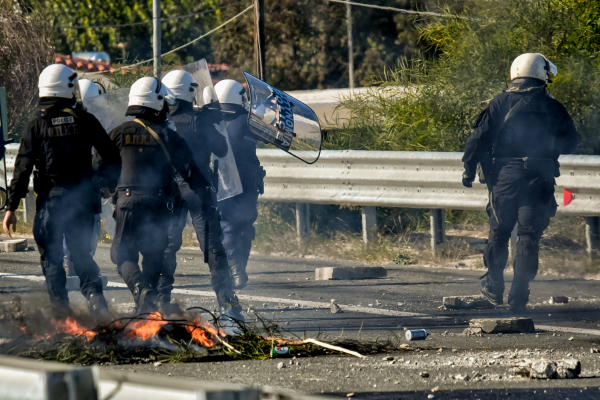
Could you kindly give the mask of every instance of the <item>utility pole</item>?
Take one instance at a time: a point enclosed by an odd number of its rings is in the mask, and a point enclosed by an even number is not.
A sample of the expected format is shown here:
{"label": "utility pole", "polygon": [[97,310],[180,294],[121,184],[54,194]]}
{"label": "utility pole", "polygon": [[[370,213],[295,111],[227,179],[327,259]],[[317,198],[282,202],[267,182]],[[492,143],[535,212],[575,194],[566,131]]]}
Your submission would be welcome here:
{"label": "utility pole", "polygon": [[161,4],[160,0],[153,0],[153,50],[154,76],[159,79],[161,78]]}
{"label": "utility pole", "polygon": [[265,40],[265,27],[264,4],[264,0],[255,0],[254,25],[254,54],[255,76],[264,81],[266,80],[265,51],[266,53]]}
{"label": "utility pole", "polygon": [[350,89],[354,89],[354,74],[353,51],[353,44],[352,25],[351,4],[346,4],[347,8],[346,12],[347,16],[347,24],[348,46],[348,63],[349,81],[349,85]]}

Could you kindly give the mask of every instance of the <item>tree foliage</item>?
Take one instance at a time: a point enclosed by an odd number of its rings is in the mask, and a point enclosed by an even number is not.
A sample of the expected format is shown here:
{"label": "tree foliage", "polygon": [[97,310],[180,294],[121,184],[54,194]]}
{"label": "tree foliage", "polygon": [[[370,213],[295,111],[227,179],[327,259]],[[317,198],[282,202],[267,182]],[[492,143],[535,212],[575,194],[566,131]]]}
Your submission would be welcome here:
{"label": "tree foliage", "polygon": [[38,96],[38,77],[41,72],[53,59],[53,52],[49,45],[49,37],[47,27],[42,15],[18,3],[0,2],[0,52],[0,87],[6,88],[8,134],[10,139],[16,139],[21,130],[25,127],[33,113],[33,106]]}
{"label": "tree foliage", "polygon": [[[348,83],[348,43],[345,5],[324,0],[265,0],[267,81],[283,89],[308,89],[334,87],[346,87]],[[114,61],[123,59],[121,43],[128,54],[125,62],[152,58],[151,23],[141,26],[79,30],[55,28],[59,26],[87,26],[132,23],[152,20],[152,0],[40,0],[50,25],[54,26],[53,42],[57,52],[65,54],[96,49],[108,52]],[[353,6],[355,80],[358,85],[365,84],[373,74],[381,73],[386,65],[396,63],[401,56],[412,57],[420,47],[413,17],[405,14]],[[162,60],[169,63],[182,64],[205,58],[210,62],[225,63],[230,66],[229,78],[244,80],[240,71],[254,72],[253,49],[254,31],[253,13],[249,12],[220,31]],[[190,18],[184,18],[162,23],[162,46],[163,52],[184,44],[206,32],[244,10],[252,2],[246,1],[232,7]],[[162,18],[174,17],[234,4],[240,0],[161,0]],[[375,0],[368,3],[420,10],[435,6],[435,0]]]}
{"label": "tree foliage", "polygon": [[560,74],[549,87],[550,93],[565,105],[574,118],[581,137],[579,152],[596,154],[600,149],[600,141],[597,134],[599,123],[598,111],[600,87],[597,42],[598,23],[591,18],[590,9],[593,3],[598,11],[599,1],[549,0],[498,0],[462,10],[464,18],[441,18],[429,20],[419,27],[420,36],[424,43],[439,52],[435,60],[425,57],[402,62],[371,82],[377,86],[365,95],[346,100],[343,105],[351,110],[353,118],[341,132],[329,136],[328,148],[397,150],[462,151],[475,118],[493,97],[506,87],[510,79],[510,67],[512,60],[520,54],[528,52],[544,53],[558,68]]}

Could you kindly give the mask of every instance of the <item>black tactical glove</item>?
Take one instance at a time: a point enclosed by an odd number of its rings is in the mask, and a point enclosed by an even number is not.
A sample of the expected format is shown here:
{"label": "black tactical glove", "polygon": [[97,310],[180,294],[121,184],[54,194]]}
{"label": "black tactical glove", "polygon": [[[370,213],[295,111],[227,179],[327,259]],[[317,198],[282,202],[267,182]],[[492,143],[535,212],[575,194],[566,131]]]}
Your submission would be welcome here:
{"label": "black tactical glove", "polygon": [[471,188],[472,186],[472,184],[475,178],[475,174],[467,170],[466,169],[463,173],[462,178],[462,184],[467,188]]}
{"label": "black tactical glove", "polygon": [[214,206],[208,205],[204,205],[203,203],[202,208],[202,212],[206,221],[212,221],[218,213],[218,208]]}

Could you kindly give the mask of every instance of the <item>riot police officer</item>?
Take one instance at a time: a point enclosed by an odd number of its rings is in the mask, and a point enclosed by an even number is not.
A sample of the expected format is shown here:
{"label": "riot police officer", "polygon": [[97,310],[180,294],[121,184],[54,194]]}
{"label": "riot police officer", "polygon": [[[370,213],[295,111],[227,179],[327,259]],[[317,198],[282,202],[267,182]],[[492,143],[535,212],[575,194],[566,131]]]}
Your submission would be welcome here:
{"label": "riot police officer", "polygon": [[[171,294],[176,266],[176,254],[182,244],[182,235],[189,212],[202,252],[208,252],[207,259],[211,275],[211,284],[216,293],[219,305],[227,309],[230,316],[239,320],[243,320],[239,303],[233,291],[229,267],[222,241],[220,218],[218,213],[207,220],[203,207],[204,200],[195,193],[180,175],[176,179],[180,195],[174,209],[173,218],[169,231],[169,244],[165,252],[163,270],[159,283],[159,305],[164,312],[177,311],[177,307],[171,303]],[[215,187],[219,182],[212,182],[212,172],[210,168],[211,153],[218,157],[224,157],[228,151],[227,140],[215,127],[222,119],[222,115],[218,107],[210,104],[210,98],[205,99],[207,106],[196,110],[193,105],[195,91],[198,86],[191,74],[181,70],[170,71],[161,82],[172,91],[176,99],[173,105],[169,110],[168,119],[174,123],[178,133],[187,143],[191,149],[195,160],[202,173]]]}
{"label": "riot police officer", "polygon": [[[120,171],[121,159],[117,147],[113,144],[96,118],[90,114],[77,102],[78,90],[78,75],[62,64],[55,64],[44,69],[39,78],[39,101],[37,115],[23,135],[15,163],[14,173],[4,223],[4,231],[10,235],[9,228],[15,228],[17,222],[14,212],[27,192],[30,176],[35,166],[34,189],[37,194],[36,209],[33,232],[41,258],[41,263],[55,317],[65,317],[71,314],[66,286],[66,274],[63,265],[63,234],[70,252],[75,272],[79,275],[81,291],[88,301],[91,315],[103,320],[109,318],[106,301],[103,295],[99,268],[92,258],[90,245],[93,231],[95,188],[104,187],[106,192],[115,188]],[[105,162],[94,176],[92,165],[92,147],[104,157]]]}
{"label": "riot police officer", "polygon": [[508,297],[509,306],[514,312],[524,311],[529,298],[529,282],[535,278],[538,270],[539,241],[557,207],[554,195],[555,177],[559,176],[558,155],[572,152],[575,148],[577,134],[572,120],[563,105],[549,95],[546,88],[551,75],[556,76],[558,70],[543,54],[525,53],[516,58],[511,67],[511,83],[509,87],[493,99],[476,120],[473,133],[468,139],[463,160],[464,164],[463,185],[471,188],[479,162],[489,191],[489,202],[487,206],[490,228],[488,243],[484,253],[484,263],[489,270],[480,283],[480,290],[492,303],[499,305],[503,303],[504,283],[503,273],[508,257],[508,244],[513,228],[518,224],[518,238],[516,256],[513,263],[514,277]]}
{"label": "riot police officer", "polygon": [[[216,208],[211,196],[209,183],[201,173],[188,146],[180,136],[168,127],[167,120],[168,108],[167,101],[173,102],[172,93],[156,78],[146,77],[138,80],[131,87],[126,115],[136,117],[133,121],[126,122],[111,131],[109,136],[120,150],[123,164],[117,187],[115,216],[116,224],[116,233],[111,249],[111,259],[117,265],[117,269],[132,293],[139,313],[156,311],[157,287],[163,264],[164,252],[168,243],[168,228],[172,213],[174,194],[174,168],[202,201],[203,212],[210,220],[216,213]],[[138,264],[140,252],[143,257],[141,270]],[[101,166],[102,160],[99,156],[96,160]]]}
{"label": "riot police officer", "polygon": [[227,129],[231,146],[240,176],[243,192],[236,196],[220,201],[219,206],[221,213],[221,224],[224,236],[223,240],[235,287],[242,288],[247,284],[248,278],[246,269],[255,233],[254,223],[258,217],[257,206],[258,196],[264,192],[263,179],[265,174],[256,154],[256,143],[257,137],[249,129],[247,121],[248,117],[249,103],[244,86],[233,80],[222,80],[215,85],[216,92],[226,117],[229,121]]}

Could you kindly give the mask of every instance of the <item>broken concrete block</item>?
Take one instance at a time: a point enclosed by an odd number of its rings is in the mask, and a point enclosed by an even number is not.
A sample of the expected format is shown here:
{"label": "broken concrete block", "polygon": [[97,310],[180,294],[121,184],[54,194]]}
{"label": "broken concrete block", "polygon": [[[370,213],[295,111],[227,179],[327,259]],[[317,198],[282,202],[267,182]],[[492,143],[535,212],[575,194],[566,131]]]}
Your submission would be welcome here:
{"label": "broken concrete block", "polygon": [[381,278],[387,276],[387,270],[382,267],[325,267],[315,269],[315,280],[341,280],[364,279]]}
{"label": "broken concrete block", "polygon": [[520,317],[516,318],[492,319],[474,319],[470,321],[469,328],[481,328],[483,332],[488,333],[535,333],[535,329],[534,324],[531,318]]}
{"label": "broken concrete block", "polygon": [[556,361],[557,367],[557,374],[558,378],[565,379],[573,379],[577,377],[581,374],[581,361],[574,359],[564,359]]}
{"label": "broken concrete block", "polygon": [[331,302],[331,313],[337,314],[335,313],[340,313],[344,312],[342,310],[336,302]]}
{"label": "broken concrete block", "polygon": [[525,359],[513,368],[513,373],[519,375],[529,377],[535,379],[553,379],[557,378],[564,379],[573,379],[578,377],[581,373],[581,364],[579,360],[573,359],[564,359],[556,361],[541,359]]}
{"label": "broken concrete block", "polygon": [[0,252],[14,252],[25,251],[28,247],[27,243],[27,239],[22,239],[9,239],[0,241]]}
{"label": "broken concrete block", "polygon": [[463,331],[463,335],[466,336],[476,336],[481,337],[483,333],[482,329],[478,327],[479,328],[467,328]]}
{"label": "broken concrete block", "polygon": [[461,296],[443,297],[443,306],[448,309],[472,309],[489,308],[493,308],[494,306],[491,302],[481,295],[475,296]]}

